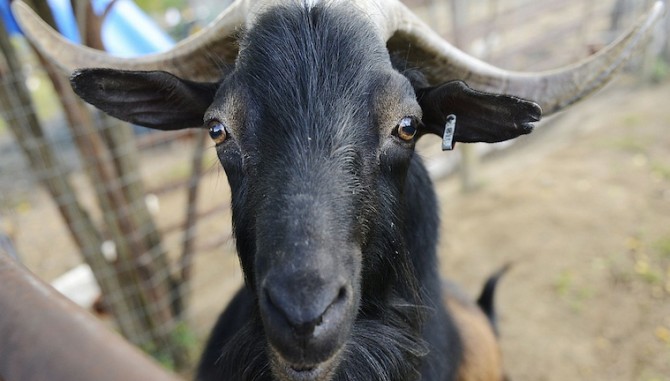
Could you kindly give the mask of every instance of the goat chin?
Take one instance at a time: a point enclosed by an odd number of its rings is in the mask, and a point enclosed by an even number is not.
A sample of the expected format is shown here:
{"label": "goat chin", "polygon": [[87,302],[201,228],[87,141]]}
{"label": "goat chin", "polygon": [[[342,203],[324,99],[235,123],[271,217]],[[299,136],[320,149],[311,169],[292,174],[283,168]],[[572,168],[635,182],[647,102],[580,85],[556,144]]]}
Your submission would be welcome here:
{"label": "goat chin", "polygon": [[341,355],[341,351],[337,351],[332,357],[325,361],[318,364],[304,365],[292,364],[282,358],[276,350],[271,349],[271,366],[273,373],[279,381],[329,381],[333,379],[335,375],[335,371],[340,361]]}

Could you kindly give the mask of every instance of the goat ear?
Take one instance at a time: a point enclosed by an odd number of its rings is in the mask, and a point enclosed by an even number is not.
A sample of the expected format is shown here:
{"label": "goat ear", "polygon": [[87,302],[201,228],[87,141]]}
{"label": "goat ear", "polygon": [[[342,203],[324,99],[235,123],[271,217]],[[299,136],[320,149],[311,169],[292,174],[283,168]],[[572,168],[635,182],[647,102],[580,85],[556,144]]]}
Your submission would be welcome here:
{"label": "goat ear", "polygon": [[[417,98],[422,109],[423,115],[422,121],[427,132],[443,136],[446,124],[452,124],[453,141],[470,143],[475,142],[483,142],[492,143],[508,140],[531,132],[533,128],[533,122],[537,122],[541,117],[541,107],[535,103],[512,96],[486,93],[473,90],[461,81],[453,81],[434,87],[417,89]],[[443,142],[443,149],[451,149],[451,141],[447,141],[447,136]]]}
{"label": "goat ear", "polygon": [[166,72],[158,71],[125,71],[109,69],[83,69],[75,72],[70,79],[72,87],[81,98],[114,117],[138,125],[161,130],[171,130],[202,126],[204,113],[211,104],[218,87],[218,83],[201,83],[184,80]]}

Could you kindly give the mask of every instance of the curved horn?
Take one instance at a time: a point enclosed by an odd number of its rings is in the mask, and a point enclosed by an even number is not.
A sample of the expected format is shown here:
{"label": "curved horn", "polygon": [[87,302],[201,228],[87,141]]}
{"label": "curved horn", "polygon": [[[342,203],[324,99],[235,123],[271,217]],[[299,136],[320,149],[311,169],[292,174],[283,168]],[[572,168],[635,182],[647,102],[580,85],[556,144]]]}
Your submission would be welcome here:
{"label": "curved horn", "polygon": [[99,67],[130,70],[164,70],[185,79],[204,81],[216,81],[221,78],[223,66],[233,63],[238,51],[236,36],[240,28],[244,26],[248,12],[248,1],[236,1],[203,30],[181,41],[169,51],[135,58],[123,58],[110,55],[102,51],[71,43],[55,31],[36,15],[32,9],[21,1],[13,1],[12,10],[22,29],[40,52],[53,61],[68,74],[76,69],[90,67]]}
{"label": "curved horn", "polygon": [[[444,40],[397,0],[368,0],[354,3],[377,25],[380,37],[386,39],[390,51],[403,53],[425,72],[430,82],[437,83],[458,79],[466,81],[471,87],[483,91],[508,94],[536,101],[541,105],[546,116],[575,102],[603,86],[633,53],[642,40],[648,36],[652,26],[664,11],[663,1],[658,1],[646,16],[622,37],[598,53],[575,65],[544,72],[528,73],[509,71],[495,67],[466,54]],[[234,62],[238,49],[235,37],[237,29],[244,26],[250,9],[249,0],[239,0],[233,4],[203,31],[181,42],[168,52],[131,59],[114,57],[102,52],[70,43],[45,24],[23,3],[16,1],[11,5],[24,31],[42,52],[69,72],[82,67],[103,67],[132,70],[164,70],[186,79],[211,81],[220,79],[222,65]]]}
{"label": "curved horn", "polygon": [[649,36],[653,25],[664,11],[663,1],[657,1],[648,13],[624,35],[596,54],[574,65],[543,72],[529,73],[509,71],[495,67],[466,54],[445,41],[407,9],[402,10],[400,5],[396,12],[402,14],[396,26],[396,33],[389,38],[388,45],[390,51],[403,52],[403,56],[411,57],[411,61],[424,72],[432,83],[438,83],[459,79],[468,83],[471,87],[483,91],[508,94],[535,101],[541,105],[544,116],[554,113],[586,96],[605,85],[632,55],[639,44]]}

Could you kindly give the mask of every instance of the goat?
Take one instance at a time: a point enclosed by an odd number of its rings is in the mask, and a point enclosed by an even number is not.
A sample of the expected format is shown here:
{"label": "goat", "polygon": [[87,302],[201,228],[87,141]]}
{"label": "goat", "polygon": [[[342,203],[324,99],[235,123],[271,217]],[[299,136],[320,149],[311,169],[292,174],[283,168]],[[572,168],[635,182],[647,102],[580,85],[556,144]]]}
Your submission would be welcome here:
{"label": "goat", "polygon": [[218,320],[203,355],[197,380],[232,380],[326,381],[335,380],[503,380],[500,358],[492,328],[482,311],[452,287],[444,287],[437,270],[436,242],[439,222],[436,197],[422,160],[414,151],[416,140],[429,133],[441,136],[446,150],[456,142],[499,142],[530,133],[543,111],[548,115],[568,106],[604,85],[644,38],[663,9],[658,2],[647,17],[613,45],[577,65],[545,73],[515,73],[498,69],[468,56],[441,39],[397,0],[331,1],[236,2],[203,32],[179,44],[173,51],[136,59],[121,59],[67,43],[42,24],[22,4],[13,5],[25,29],[38,47],[71,74],[72,87],[84,100],[119,119],[164,131],[204,125],[208,129],[231,188],[234,234],[245,283]]}

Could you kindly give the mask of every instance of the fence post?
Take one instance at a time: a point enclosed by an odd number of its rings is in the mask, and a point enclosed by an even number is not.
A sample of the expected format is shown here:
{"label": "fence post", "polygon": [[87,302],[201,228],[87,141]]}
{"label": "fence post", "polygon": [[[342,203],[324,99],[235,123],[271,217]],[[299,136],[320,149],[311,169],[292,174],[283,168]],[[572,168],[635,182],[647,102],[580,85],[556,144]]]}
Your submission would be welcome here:
{"label": "fence post", "polygon": [[180,258],[180,266],[181,271],[180,284],[180,300],[183,304],[182,309],[188,308],[192,267],[194,256],[195,254],[194,249],[196,233],[195,231],[198,219],[197,210],[200,179],[202,176],[202,167],[204,156],[204,146],[207,139],[207,133],[203,130],[195,132],[194,147],[191,162],[191,175],[189,179],[187,191],[187,201],[185,217],[182,251]]}
{"label": "fence post", "polygon": [[[465,192],[470,192],[476,189],[479,183],[477,176],[477,168],[479,160],[475,144],[462,144],[458,146],[460,157],[460,169],[459,173],[461,181],[461,189]],[[465,50],[463,38],[464,30],[467,18],[467,2],[460,0],[451,0],[453,37],[454,39],[453,44],[461,50]]]}

